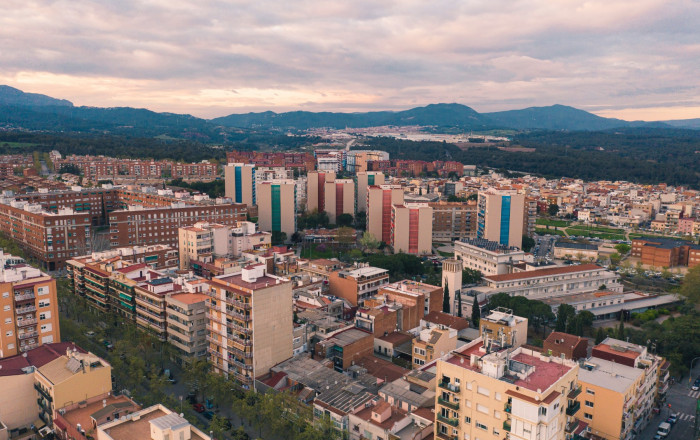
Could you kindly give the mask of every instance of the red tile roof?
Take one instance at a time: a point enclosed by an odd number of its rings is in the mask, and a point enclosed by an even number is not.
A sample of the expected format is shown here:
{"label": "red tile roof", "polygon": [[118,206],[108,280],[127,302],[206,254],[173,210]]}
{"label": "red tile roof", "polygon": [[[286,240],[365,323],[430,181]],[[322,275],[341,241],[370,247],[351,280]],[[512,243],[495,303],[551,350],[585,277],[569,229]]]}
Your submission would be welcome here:
{"label": "red tile roof", "polygon": [[469,327],[469,323],[466,319],[457,317],[438,311],[434,311],[423,317],[423,319],[427,322],[433,323],[454,329],[459,331],[465,329]]}
{"label": "red tile roof", "polygon": [[8,376],[26,374],[21,370],[26,367],[32,366],[39,368],[60,357],[66,355],[67,348],[75,349],[79,352],[86,353],[86,351],[77,346],[73,343],[65,342],[60,343],[45,344],[26,352],[26,356],[21,354],[5,358],[0,361],[0,376]]}

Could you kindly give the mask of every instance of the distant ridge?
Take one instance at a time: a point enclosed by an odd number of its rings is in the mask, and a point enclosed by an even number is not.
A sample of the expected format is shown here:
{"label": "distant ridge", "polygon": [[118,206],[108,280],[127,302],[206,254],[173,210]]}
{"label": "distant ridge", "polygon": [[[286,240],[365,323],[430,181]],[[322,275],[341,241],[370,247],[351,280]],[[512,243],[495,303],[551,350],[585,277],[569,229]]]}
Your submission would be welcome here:
{"label": "distant ridge", "polygon": [[209,120],[187,115],[154,112],[149,110],[126,107],[109,108],[93,107],[76,107],[69,101],[33,93],[26,93],[10,86],[0,85],[0,126],[33,130],[91,132],[108,132],[149,136],[165,135],[179,138],[198,139],[204,141],[218,141],[226,138],[224,131],[228,128],[243,129],[292,129],[303,130],[313,128],[354,128],[390,125],[400,126],[419,125],[466,131],[477,131],[494,129],[533,130],[593,131],[621,128],[679,128],[700,129],[700,119],[682,120],[663,122],[631,122],[618,119],[601,117],[585,111],[564,105],[556,105],[487,113],[480,113],[465,105],[454,103],[433,104],[401,111],[382,111],[347,113],[296,111],[277,113],[270,111],[256,113],[234,114]]}
{"label": "distant ridge", "polygon": [[71,107],[74,105],[69,101],[61,99],[56,99],[45,95],[32,93],[26,93],[18,89],[4,85],[0,85],[0,106],[62,106]]}

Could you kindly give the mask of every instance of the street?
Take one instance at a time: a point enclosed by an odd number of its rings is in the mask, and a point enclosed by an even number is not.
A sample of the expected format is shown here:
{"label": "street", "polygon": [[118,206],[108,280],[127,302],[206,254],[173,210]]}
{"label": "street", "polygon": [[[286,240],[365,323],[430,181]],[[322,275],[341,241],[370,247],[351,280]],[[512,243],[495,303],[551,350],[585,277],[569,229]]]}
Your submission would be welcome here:
{"label": "street", "polygon": [[[638,437],[641,440],[653,440],[655,434],[660,423],[664,422],[671,413],[678,413],[678,421],[673,427],[668,438],[670,440],[694,440],[693,433],[695,421],[696,404],[697,400],[700,396],[700,391],[694,391],[690,390],[687,379],[670,387],[667,393],[666,401],[659,415],[656,415]],[[667,407],[670,403],[671,408]]]}

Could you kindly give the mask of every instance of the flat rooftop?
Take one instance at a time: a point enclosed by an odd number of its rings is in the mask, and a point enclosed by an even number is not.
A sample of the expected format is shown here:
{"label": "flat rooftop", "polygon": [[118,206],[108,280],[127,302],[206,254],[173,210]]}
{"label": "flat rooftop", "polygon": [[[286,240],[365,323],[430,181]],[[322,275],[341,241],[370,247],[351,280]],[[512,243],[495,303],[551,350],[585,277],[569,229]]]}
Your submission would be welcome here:
{"label": "flat rooftop", "polygon": [[494,282],[514,281],[551,276],[556,276],[596,270],[604,270],[603,268],[595,264],[584,264],[580,265],[568,266],[563,267],[549,268],[530,271],[498,275],[484,276],[484,279]]}
{"label": "flat rooftop", "polygon": [[583,367],[580,368],[578,376],[580,381],[593,385],[623,393],[629,389],[645,373],[644,369],[632,367],[598,358],[592,357],[585,362]]}
{"label": "flat rooftop", "polygon": [[364,277],[369,277],[386,274],[388,277],[388,270],[370,266],[359,268],[348,270],[344,270],[340,272],[349,277],[357,278]]}
{"label": "flat rooftop", "polygon": [[220,280],[228,284],[250,290],[257,290],[278,284],[282,284],[288,282],[266,275],[259,277],[253,282],[244,281],[241,273],[239,274],[221,277],[215,277],[212,281]]}

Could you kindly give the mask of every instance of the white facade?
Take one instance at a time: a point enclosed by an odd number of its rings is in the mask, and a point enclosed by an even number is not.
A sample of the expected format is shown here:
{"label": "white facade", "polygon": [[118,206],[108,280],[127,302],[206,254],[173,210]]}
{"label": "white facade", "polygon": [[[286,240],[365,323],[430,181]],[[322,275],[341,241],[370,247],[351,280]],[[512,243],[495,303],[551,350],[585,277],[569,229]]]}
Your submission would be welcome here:
{"label": "white facade", "polygon": [[461,261],[463,268],[467,269],[478,270],[484,275],[497,275],[511,273],[513,265],[527,260],[525,252],[519,249],[506,246],[493,242],[481,239],[476,240],[458,241],[454,242],[454,254],[456,259]]}

